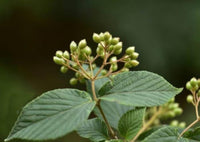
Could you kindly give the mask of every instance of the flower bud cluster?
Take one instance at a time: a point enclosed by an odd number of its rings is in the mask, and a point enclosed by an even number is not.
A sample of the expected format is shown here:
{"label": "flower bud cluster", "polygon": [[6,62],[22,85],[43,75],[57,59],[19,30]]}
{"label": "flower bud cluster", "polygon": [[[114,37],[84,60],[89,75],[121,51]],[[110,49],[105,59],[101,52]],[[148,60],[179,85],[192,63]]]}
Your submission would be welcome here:
{"label": "flower bud cluster", "polygon": [[188,95],[186,99],[188,103],[192,103],[193,104],[197,103],[200,99],[200,78],[198,79],[197,80],[194,76],[192,79],[191,77],[191,80],[186,83],[186,89],[190,91],[192,93]]}
{"label": "flower bud cluster", "polygon": [[160,117],[162,119],[174,118],[175,117],[182,114],[183,110],[179,105],[179,103],[177,103],[173,100],[175,99],[173,97],[169,102],[163,105],[162,108],[164,112]]}
{"label": "flower bud cluster", "polygon": [[[98,78],[96,77],[98,76],[99,78],[108,77],[110,75],[114,75],[121,72],[129,71],[129,67],[130,68],[137,66],[139,63],[137,60],[139,53],[135,52],[135,48],[134,46],[126,48],[125,55],[118,59],[116,55],[118,55],[123,52],[122,51],[123,43],[121,42],[119,37],[113,37],[109,32],[105,32],[103,33],[99,33],[101,34],[94,33],[92,37],[94,42],[96,42],[98,45],[96,49],[96,55],[92,56],[92,50],[87,44],[87,43],[86,39],[83,39],[77,43],[74,41],[71,42],[69,46],[70,52],[68,51],[62,51],[58,50],[53,58],[53,60],[56,64],[61,65],[60,70],[63,73],[65,73],[70,69],[80,74],[78,76],[77,74],[70,80],[70,84],[74,85],[78,83],[79,82],[83,83],[85,78],[90,79]],[[94,75],[93,69],[96,68],[95,60],[99,57],[102,58],[103,62],[101,66],[100,71],[96,73],[101,73],[101,76],[98,75]],[[123,68],[119,69],[118,63],[120,62],[124,63],[124,64]],[[83,65],[87,64],[88,68],[84,70]],[[110,65],[108,70],[107,71],[104,67],[108,65]]]}

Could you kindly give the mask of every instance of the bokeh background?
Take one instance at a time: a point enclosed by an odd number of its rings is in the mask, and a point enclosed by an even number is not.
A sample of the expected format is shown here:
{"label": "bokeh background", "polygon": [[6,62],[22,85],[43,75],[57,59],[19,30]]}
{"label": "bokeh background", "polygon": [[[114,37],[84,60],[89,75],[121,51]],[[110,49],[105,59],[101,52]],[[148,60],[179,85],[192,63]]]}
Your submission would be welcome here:
{"label": "bokeh background", "polygon": [[[71,40],[78,41],[85,38],[95,51],[96,46],[92,41],[92,36],[93,32],[100,32],[109,31],[115,36],[120,36],[125,48],[132,45],[136,46],[136,49],[140,54],[139,60],[141,65],[134,70],[148,70],[159,74],[165,77],[169,82],[178,87],[183,87],[188,80],[193,76],[200,77],[200,0],[169,0],[165,1],[157,0],[100,0],[97,1],[93,0],[28,0],[0,0],[0,141],[6,138],[20,111],[23,106],[32,99],[44,92],[52,89],[59,88],[71,87],[68,82],[69,78],[74,74],[71,72],[66,75],[62,75],[59,71],[59,67],[53,63],[52,57],[57,49],[64,50],[69,49],[69,44]],[[185,110],[182,116],[176,119],[185,120],[189,123],[194,117],[192,107],[184,101],[188,92],[185,89],[176,99]],[[73,133],[56,141],[63,142],[87,142],[87,140],[81,138]],[[84,89],[83,85],[78,88]]]}

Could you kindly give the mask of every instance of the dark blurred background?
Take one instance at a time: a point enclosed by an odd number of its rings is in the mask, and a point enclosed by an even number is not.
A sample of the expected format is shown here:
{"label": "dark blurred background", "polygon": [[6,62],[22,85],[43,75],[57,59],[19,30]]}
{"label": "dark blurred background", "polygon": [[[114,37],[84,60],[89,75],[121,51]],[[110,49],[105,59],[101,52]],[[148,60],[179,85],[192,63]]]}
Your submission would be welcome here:
{"label": "dark blurred background", "polygon": [[[115,36],[119,36],[123,42],[125,48],[132,45],[136,46],[136,51],[140,53],[139,61],[140,65],[135,70],[148,70],[160,74],[176,87],[183,87],[188,80],[193,76],[200,77],[200,1],[196,0],[169,0],[165,1],[157,0],[101,0],[97,1],[93,0],[72,0],[74,1],[66,0],[0,0],[0,141],[6,138],[22,107],[29,101],[45,91],[57,88],[71,87],[68,83],[69,79],[74,73],[63,75],[59,72],[59,67],[53,63],[52,57],[57,49],[64,50],[69,49],[69,44],[71,40],[78,41],[86,37],[89,44],[96,48],[92,41],[92,36],[93,32],[101,32],[108,31]],[[185,120],[189,123],[194,119],[193,111],[191,106],[184,101],[188,92],[185,89],[176,99],[185,110],[182,116],[176,119]],[[60,142],[87,142],[87,140],[80,138],[74,133],[58,140]]]}

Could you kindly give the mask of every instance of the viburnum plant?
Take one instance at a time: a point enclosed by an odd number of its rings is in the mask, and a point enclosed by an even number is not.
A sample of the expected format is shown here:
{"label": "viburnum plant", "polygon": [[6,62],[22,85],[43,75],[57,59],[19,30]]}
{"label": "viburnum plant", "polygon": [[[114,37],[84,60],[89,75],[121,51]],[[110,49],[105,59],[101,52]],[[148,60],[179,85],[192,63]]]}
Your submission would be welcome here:
{"label": "viburnum plant", "polygon": [[[98,45],[96,49],[89,47],[85,39],[81,40],[78,44],[73,41],[70,44],[70,51],[57,51],[53,59],[55,63],[61,66],[60,70],[63,74],[70,70],[75,71],[75,77],[71,78],[70,82],[71,86],[77,84],[78,82],[86,84],[86,91],[82,91],[77,89],[57,89],[46,92],[29,103],[23,108],[17,120],[8,137],[5,141],[9,141],[13,139],[19,139],[39,141],[55,139],[63,136],[71,132],[76,131],[82,137],[87,138],[95,142],[100,142],[104,141],[109,142],[190,142],[200,141],[200,127],[193,129],[190,128],[200,120],[198,109],[200,98],[200,79],[192,78],[185,87],[193,93],[187,97],[187,101],[194,105],[197,119],[186,128],[185,122],[180,122],[172,119],[183,112],[183,111],[175,101],[174,97],[182,91],[182,88],[175,88],[162,77],[154,73],[146,71],[129,71],[129,69],[139,65],[137,59],[139,55],[135,50],[135,46],[128,47],[120,57],[115,56],[122,53],[122,43],[118,37],[114,37],[108,32],[105,33],[93,34],[93,39]],[[102,59],[102,64],[97,68],[96,61]],[[171,118],[170,126],[162,123]],[[96,50],[95,54],[91,53]]]}

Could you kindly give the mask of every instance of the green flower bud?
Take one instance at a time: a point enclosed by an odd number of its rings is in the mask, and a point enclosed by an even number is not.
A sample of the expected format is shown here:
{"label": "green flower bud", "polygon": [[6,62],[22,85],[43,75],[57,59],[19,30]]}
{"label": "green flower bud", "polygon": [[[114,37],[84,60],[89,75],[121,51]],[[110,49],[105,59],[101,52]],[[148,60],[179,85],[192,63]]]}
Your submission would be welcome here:
{"label": "green flower bud", "polygon": [[93,34],[93,41],[97,43],[98,43],[102,40],[100,40],[100,36],[98,34],[94,33]]}
{"label": "green flower bud", "polygon": [[120,38],[119,37],[116,37],[112,38],[110,43],[113,45],[115,45],[119,42]]}
{"label": "green flower bud", "polygon": [[114,54],[117,55],[118,55],[122,52],[122,48],[118,50],[114,50]]}
{"label": "green flower bud", "polygon": [[176,115],[174,111],[169,111],[167,114],[168,117],[171,118],[175,117]]}
{"label": "green flower bud", "polygon": [[86,79],[83,78],[79,79],[79,82],[82,84],[86,83],[85,82],[85,80]]}
{"label": "green flower bud", "polygon": [[81,50],[82,53],[88,55],[86,56],[90,56],[92,52],[91,48],[88,46],[87,46]]}
{"label": "green flower bud", "polygon": [[64,66],[60,66],[62,67],[60,69],[61,73],[66,73],[68,70],[68,68]]}
{"label": "green flower bud", "polygon": [[112,45],[111,44],[108,48],[108,51],[113,51],[114,50],[114,46]]}
{"label": "green flower bud", "polygon": [[116,63],[117,59],[117,58],[118,57],[115,56],[111,57],[109,61],[112,63]]}
{"label": "green flower bud", "polygon": [[95,69],[97,67],[96,64],[92,64],[92,69]]}
{"label": "green flower bud", "polygon": [[112,71],[116,71],[118,68],[118,66],[116,62],[115,64],[111,64],[111,66],[110,67]]}
{"label": "green flower bud", "polygon": [[191,84],[192,83],[188,82],[186,84],[186,89],[191,90],[192,88]]}
{"label": "green flower bud", "polygon": [[104,35],[104,40],[107,41],[111,38],[111,34],[109,32],[105,32]]}
{"label": "green flower bud", "polygon": [[70,57],[69,52],[68,51],[64,51],[63,56],[64,58],[69,59]]}
{"label": "green flower bud", "polygon": [[138,58],[139,54],[140,53],[134,52],[130,55],[130,57],[133,61],[134,60]]}
{"label": "green flower bud", "polygon": [[184,122],[180,122],[182,123],[179,123],[178,127],[183,128],[187,127],[186,126],[186,123]]}
{"label": "green flower bud", "polygon": [[105,69],[104,68],[101,72],[102,75],[106,75],[107,74],[107,70]]}
{"label": "green flower bud", "polygon": [[139,63],[137,60],[132,60],[130,61],[129,61],[132,66],[133,67],[135,67],[140,64]]}
{"label": "green flower bud", "polygon": [[103,41],[104,39],[104,35],[105,34],[101,33],[98,35],[100,36],[100,40]]}
{"label": "green flower bud", "polygon": [[77,69],[78,71],[79,67],[78,64],[74,63],[72,66],[72,68]]}
{"label": "green flower bud", "polygon": [[118,50],[122,49],[122,42],[118,42],[114,47],[114,50]]}
{"label": "green flower bud", "polygon": [[174,96],[173,99],[172,97],[169,101],[169,103],[173,103],[175,100]]}
{"label": "green flower bud", "polygon": [[194,76],[190,81],[191,86],[193,87],[197,85],[197,80]]}
{"label": "green flower bud", "polygon": [[126,54],[130,55],[135,51],[135,47],[133,45],[132,47],[128,47],[126,50]]}
{"label": "green flower bud", "polygon": [[63,65],[65,62],[65,60],[56,56],[54,56],[53,59],[54,62],[59,65]]}
{"label": "green flower bud", "polygon": [[125,55],[123,61],[130,61],[131,60],[129,56],[130,55]]}
{"label": "green flower bud", "polygon": [[75,78],[71,78],[69,83],[72,85],[76,85],[78,81],[79,80]]}
{"label": "green flower bud", "polygon": [[76,79],[77,78],[81,78],[83,76],[77,72],[75,74]]}
{"label": "green flower bud", "polygon": [[86,39],[84,39],[80,41],[78,45],[79,48],[82,49],[86,47],[87,45]]}
{"label": "green flower bud", "polygon": [[124,72],[128,72],[130,70],[127,68],[123,67],[121,71]]}
{"label": "green flower bud", "polygon": [[132,66],[130,62],[126,62],[124,65],[125,68],[132,68]]}
{"label": "green flower bud", "polygon": [[57,51],[56,52],[56,56],[60,58],[62,58],[63,52],[59,50]]}
{"label": "green flower bud", "polygon": [[188,103],[192,103],[193,101],[193,96],[192,95],[188,95],[186,100],[187,100]]}
{"label": "green flower bud", "polygon": [[104,52],[103,48],[99,47],[97,47],[96,51],[97,55],[102,55]]}
{"label": "green flower bud", "polygon": [[179,122],[177,120],[173,120],[170,124],[171,126],[176,127],[178,126]]}
{"label": "green flower bud", "polygon": [[200,88],[199,87],[196,83],[196,85],[192,87],[192,90],[196,91]]}
{"label": "green flower bud", "polygon": [[182,108],[175,108],[174,111],[175,114],[178,115],[182,114],[183,111]]}
{"label": "green flower bud", "polygon": [[77,47],[77,46],[76,42],[72,41],[70,44],[70,50],[72,53],[76,51]]}

